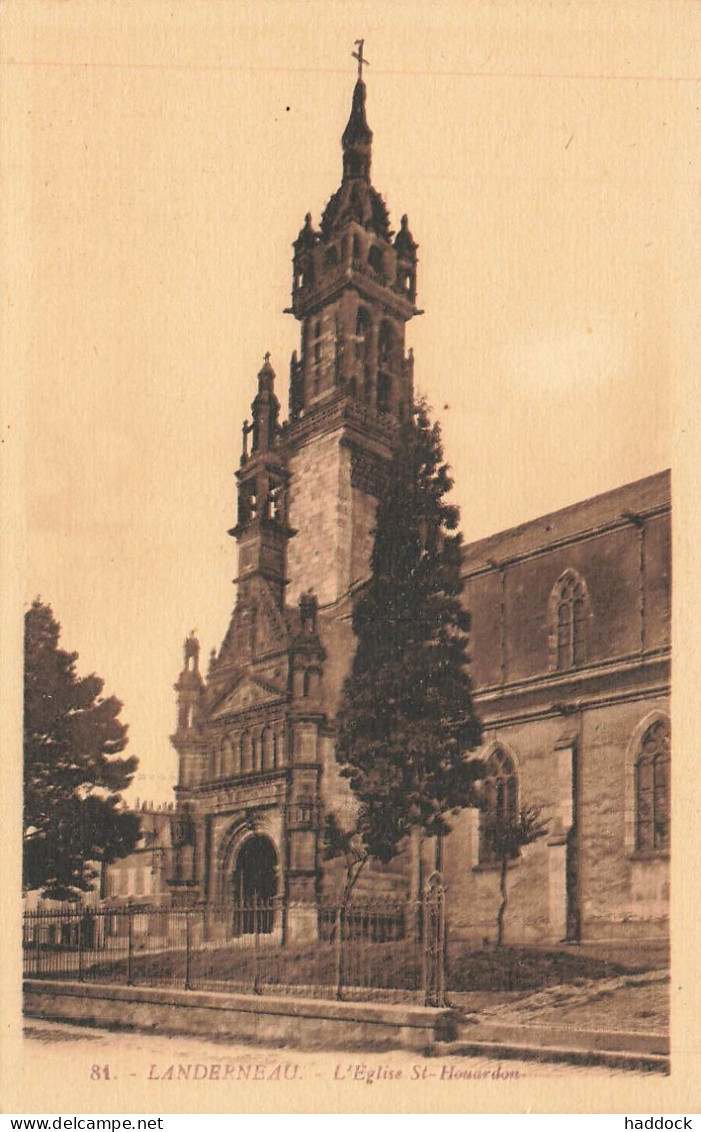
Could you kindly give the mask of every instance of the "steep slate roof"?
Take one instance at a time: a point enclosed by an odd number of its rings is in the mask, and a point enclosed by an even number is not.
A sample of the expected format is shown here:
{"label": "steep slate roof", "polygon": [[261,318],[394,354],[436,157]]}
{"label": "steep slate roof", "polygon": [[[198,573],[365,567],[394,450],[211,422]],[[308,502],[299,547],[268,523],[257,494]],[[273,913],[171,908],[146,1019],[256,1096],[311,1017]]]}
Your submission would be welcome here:
{"label": "steep slate roof", "polygon": [[463,575],[471,574],[494,563],[499,563],[548,546],[561,540],[582,535],[625,518],[625,514],[641,515],[669,504],[671,497],[671,473],[667,470],[601,494],[465,545],[463,553]]}

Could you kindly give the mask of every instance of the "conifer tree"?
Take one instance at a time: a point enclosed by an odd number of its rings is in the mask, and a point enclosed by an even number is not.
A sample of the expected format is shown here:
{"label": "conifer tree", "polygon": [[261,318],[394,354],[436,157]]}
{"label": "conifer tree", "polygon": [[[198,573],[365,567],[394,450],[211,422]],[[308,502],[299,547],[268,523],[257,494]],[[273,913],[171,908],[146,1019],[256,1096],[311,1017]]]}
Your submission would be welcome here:
{"label": "conifer tree", "polygon": [[431,423],[425,402],[420,402],[401,426],[386,488],[378,505],[370,579],[354,610],[353,625],[358,643],[351,672],[345,683],[337,723],[337,758],[358,802],[357,829],[368,855],[385,863],[395,856],[413,828],[429,836],[449,833],[451,811],[479,803],[474,783],[481,775],[481,763],[468,755],[480,742],[480,728],[472,704],[467,652],[469,617],[460,604],[462,537],[458,530],[459,511],[444,499],[453,485],[443,455],[439,425]]}
{"label": "conifer tree", "polygon": [[68,653],[59,647],[60,628],[49,606],[35,599],[25,617],[24,730],[24,837],[23,884],[25,889],[42,889],[44,895],[60,899],[77,899],[80,892],[92,889],[96,873],[92,862],[110,862],[131,853],[140,836],[139,817],[124,810],[120,793],[130,783],[139,760],[119,757],[127,742],[127,728],[118,718],[122,705],[115,697],[102,698],[103,681],[94,674],[78,678],[75,668],[78,653]]}

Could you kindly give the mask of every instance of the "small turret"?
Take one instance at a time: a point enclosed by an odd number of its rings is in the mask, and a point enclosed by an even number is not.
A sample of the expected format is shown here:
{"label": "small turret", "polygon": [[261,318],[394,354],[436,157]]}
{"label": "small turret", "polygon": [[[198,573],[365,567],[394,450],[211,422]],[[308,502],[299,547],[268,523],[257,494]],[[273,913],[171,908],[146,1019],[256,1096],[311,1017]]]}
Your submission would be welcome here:
{"label": "small turret", "polygon": [[197,711],[202,693],[204,689],[204,682],[199,670],[199,662],[200,644],[193,630],[184,642],[184,666],[174,687],[177,694],[178,716],[177,733],[183,733],[192,729],[196,723]]}
{"label": "small turret", "polygon": [[274,392],[275,373],[270,363],[270,354],[266,352],[263,366],[258,374],[258,392],[252,404],[252,439],[251,456],[258,452],[265,453],[275,446],[279,424],[279,402]]}
{"label": "small turret", "polygon": [[343,181],[355,178],[360,178],[370,183],[372,131],[368,125],[366,115],[366,85],[359,77],[354,89],[350,116],[342,137],[343,159]]}
{"label": "small turret", "polygon": [[[274,391],[275,373],[270,362],[270,354],[266,352],[263,365],[258,374],[258,390],[252,405],[252,423],[244,425],[244,447],[240,469],[236,474],[238,481],[238,522],[228,533],[237,539],[239,546],[239,601],[243,601],[254,577],[259,576],[267,581],[278,607],[282,607],[284,599],[286,543],[293,533],[287,524],[287,473],[284,453],[280,446],[279,403]],[[247,447],[248,435],[252,437],[250,453]]]}
{"label": "small turret", "polygon": [[397,283],[405,296],[414,302],[416,298],[416,275],[417,251],[418,245],[414,240],[408,225],[408,218],[405,213],[401,219],[401,227],[394,241],[394,247],[397,254]]}
{"label": "small turret", "polygon": [[318,601],[314,594],[309,591],[299,597],[299,630],[293,639],[291,651],[291,674],[293,698],[297,708],[303,711],[318,711],[320,704],[321,680],[325,651],[318,636],[317,623]]}

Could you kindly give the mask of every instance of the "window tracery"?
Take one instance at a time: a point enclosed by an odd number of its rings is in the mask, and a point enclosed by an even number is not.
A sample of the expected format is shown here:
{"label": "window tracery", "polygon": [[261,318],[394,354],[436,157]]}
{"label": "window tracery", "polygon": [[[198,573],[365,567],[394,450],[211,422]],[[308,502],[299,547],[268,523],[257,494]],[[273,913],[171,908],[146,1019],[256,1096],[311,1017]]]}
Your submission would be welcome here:
{"label": "window tracery", "polygon": [[499,825],[516,819],[518,815],[518,774],[513,757],[501,747],[496,747],[487,760],[485,777],[482,784],[483,807],[480,814],[479,864],[494,864],[498,863],[497,840],[497,829]]}
{"label": "window tracery", "polygon": [[637,852],[669,850],[670,842],[670,737],[669,726],[665,720],[658,720],[648,727],[641,740],[635,766],[636,835],[635,844]]}

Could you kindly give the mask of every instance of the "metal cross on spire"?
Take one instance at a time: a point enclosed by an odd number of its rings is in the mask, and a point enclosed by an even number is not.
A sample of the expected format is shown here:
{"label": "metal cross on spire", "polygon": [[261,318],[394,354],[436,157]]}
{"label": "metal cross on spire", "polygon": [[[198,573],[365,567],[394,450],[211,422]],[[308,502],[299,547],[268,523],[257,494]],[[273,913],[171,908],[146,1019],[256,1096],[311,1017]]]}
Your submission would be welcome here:
{"label": "metal cross on spire", "polygon": [[358,79],[362,81],[362,71],[363,65],[369,65],[369,61],[363,57],[363,51],[364,39],[355,40],[355,45],[359,50],[356,52],[352,52],[352,57],[358,61]]}

